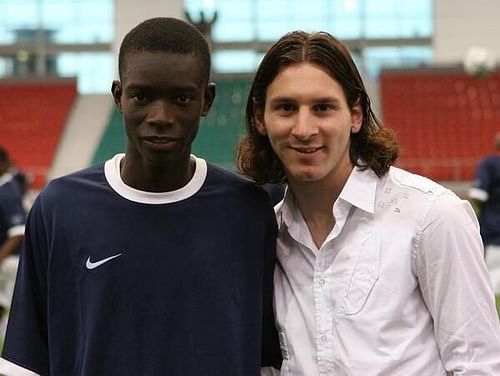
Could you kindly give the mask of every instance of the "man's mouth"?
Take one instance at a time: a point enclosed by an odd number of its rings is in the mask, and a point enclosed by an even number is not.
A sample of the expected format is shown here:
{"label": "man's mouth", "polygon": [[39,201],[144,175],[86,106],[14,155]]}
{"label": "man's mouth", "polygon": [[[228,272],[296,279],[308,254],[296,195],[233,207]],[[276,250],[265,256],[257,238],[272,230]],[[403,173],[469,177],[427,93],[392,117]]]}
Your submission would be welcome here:
{"label": "man's mouth", "polygon": [[314,153],[322,148],[323,147],[293,147],[292,145],[292,149],[300,153],[309,154],[310,154]]}
{"label": "man's mouth", "polygon": [[170,151],[177,147],[178,139],[166,136],[148,136],[143,138],[143,142],[151,148],[151,149],[161,151]]}
{"label": "man's mouth", "polygon": [[150,143],[159,144],[166,144],[177,141],[174,138],[161,136],[150,136],[148,137],[144,137],[144,140]]}

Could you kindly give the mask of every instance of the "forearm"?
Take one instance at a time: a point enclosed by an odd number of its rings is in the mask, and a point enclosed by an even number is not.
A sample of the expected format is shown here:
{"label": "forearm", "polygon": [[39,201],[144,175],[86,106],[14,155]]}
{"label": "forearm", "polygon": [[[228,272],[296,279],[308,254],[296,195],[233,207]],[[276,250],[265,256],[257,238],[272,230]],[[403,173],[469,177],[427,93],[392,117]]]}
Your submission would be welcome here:
{"label": "forearm", "polygon": [[7,257],[15,252],[21,245],[23,239],[23,235],[18,235],[7,238],[5,242],[1,245],[0,250],[0,263]]}

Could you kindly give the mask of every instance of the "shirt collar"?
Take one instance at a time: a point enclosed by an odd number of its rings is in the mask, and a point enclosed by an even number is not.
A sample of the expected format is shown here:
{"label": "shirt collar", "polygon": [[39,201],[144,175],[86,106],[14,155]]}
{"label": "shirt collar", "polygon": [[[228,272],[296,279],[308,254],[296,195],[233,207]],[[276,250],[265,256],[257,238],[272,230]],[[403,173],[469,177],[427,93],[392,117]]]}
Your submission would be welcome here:
{"label": "shirt collar", "polygon": [[277,217],[278,227],[279,231],[283,226],[287,228],[293,223],[297,215],[300,215],[295,205],[293,196],[287,186],[286,186],[283,200],[275,206],[275,212]]}
{"label": "shirt collar", "polygon": [[147,204],[168,204],[184,200],[194,195],[202,188],[207,176],[207,164],[205,160],[192,155],[191,158],[195,163],[195,169],[194,174],[188,183],[184,186],[176,190],[165,192],[148,192],[139,190],[129,186],[122,180],[120,170],[120,163],[125,154],[121,153],[116,155],[111,159],[105,162],[104,167],[105,176],[108,183],[114,191],[124,198],[135,202]]}
{"label": "shirt collar", "polygon": [[[368,213],[373,214],[375,209],[375,200],[378,177],[371,168],[362,169],[358,167],[354,167],[339,197],[342,200]],[[295,204],[293,196],[287,187],[285,191],[284,199],[275,206],[275,210],[279,229],[284,225],[287,229],[295,223],[299,223],[302,219],[301,215]]]}
{"label": "shirt collar", "polygon": [[363,169],[358,167],[354,167],[339,197],[339,198],[364,211],[373,214],[375,209],[375,200],[378,178],[374,171],[370,168]]}

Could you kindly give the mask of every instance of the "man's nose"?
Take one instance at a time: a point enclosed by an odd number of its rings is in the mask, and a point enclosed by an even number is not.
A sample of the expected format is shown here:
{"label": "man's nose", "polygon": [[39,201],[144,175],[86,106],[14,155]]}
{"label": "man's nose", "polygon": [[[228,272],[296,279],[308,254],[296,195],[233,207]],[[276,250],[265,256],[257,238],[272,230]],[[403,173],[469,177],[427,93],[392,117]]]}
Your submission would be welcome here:
{"label": "man's nose", "polygon": [[147,121],[153,125],[170,125],[174,123],[175,119],[174,112],[172,106],[168,101],[162,100],[155,100],[151,105],[149,109]]}
{"label": "man's nose", "polygon": [[307,140],[311,137],[318,133],[318,129],[316,124],[316,120],[309,110],[304,108],[305,109],[299,109],[292,129],[292,135],[301,140]]}

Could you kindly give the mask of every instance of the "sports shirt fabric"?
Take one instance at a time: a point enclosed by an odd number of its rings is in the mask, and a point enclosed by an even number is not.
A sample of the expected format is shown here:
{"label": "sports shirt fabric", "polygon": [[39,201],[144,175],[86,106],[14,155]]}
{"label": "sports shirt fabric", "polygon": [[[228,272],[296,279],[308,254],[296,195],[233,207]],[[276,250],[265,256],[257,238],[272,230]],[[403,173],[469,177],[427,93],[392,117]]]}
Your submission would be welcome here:
{"label": "sports shirt fabric", "polygon": [[332,209],[337,222],[321,247],[317,248],[291,194],[287,193],[284,201],[276,207],[278,222],[277,266],[275,272],[275,309],[283,357],[282,376],[314,375],[355,376],[443,376],[447,375],[478,376],[500,375],[500,328],[491,285],[483,258],[483,250],[476,217],[469,203],[458,198],[454,193],[425,178],[392,167],[384,177],[378,178],[372,170],[354,169]]}
{"label": "sports shirt fabric", "polygon": [[477,169],[475,179],[469,192],[469,196],[482,202],[479,214],[479,219],[483,241],[485,245],[500,245],[500,156],[496,155],[492,155],[485,158],[481,161]]}
{"label": "sports shirt fabric", "polygon": [[266,346],[261,359],[262,331],[272,334],[272,285],[276,229],[275,216],[266,193],[251,182],[196,158],[196,171],[187,185],[175,191],[163,193],[142,192],[129,187],[121,180],[119,167],[122,154],[105,163],[52,181],[36,200],[29,216],[24,246],[21,255],[17,284],[0,369],[6,375],[138,376],[201,376],[256,376],[269,359]]}

